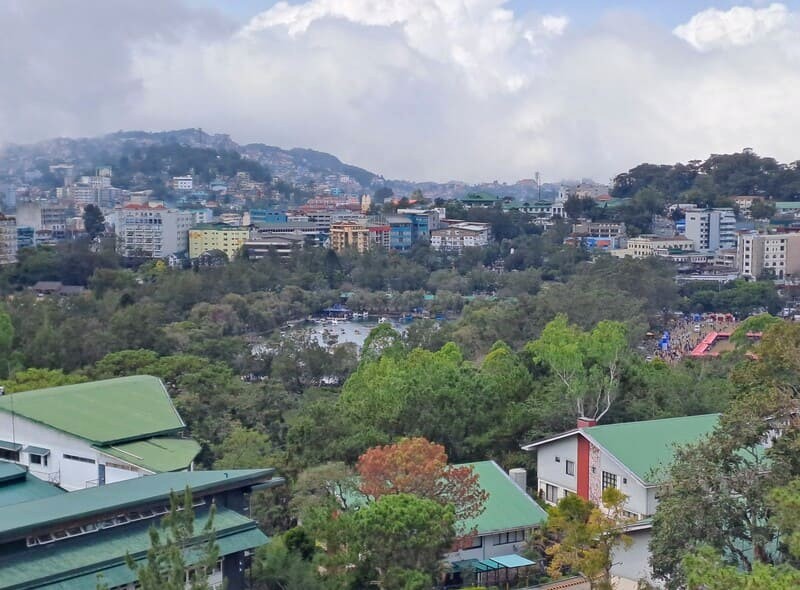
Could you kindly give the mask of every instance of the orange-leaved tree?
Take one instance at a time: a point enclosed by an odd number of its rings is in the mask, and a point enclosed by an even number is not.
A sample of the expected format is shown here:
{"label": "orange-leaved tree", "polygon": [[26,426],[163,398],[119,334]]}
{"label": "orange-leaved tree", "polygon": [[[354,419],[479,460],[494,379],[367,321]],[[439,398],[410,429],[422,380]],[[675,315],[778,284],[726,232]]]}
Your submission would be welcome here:
{"label": "orange-leaved tree", "polygon": [[443,446],[429,441],[424,438],[405,438],[392,445],[374,447],[366,451],[358,460],[357,469],[360,479],[360,492],[375,500],[385,495],[405,493],[429,499],[442,504],[450,504],[455,508],[457,534],[462,537],[473,532],[466,529],[468,520],[475,518],[483,512],[488,495],[480,485],[478,476],[471,466],[460,466],[448,465],[446,452]]}

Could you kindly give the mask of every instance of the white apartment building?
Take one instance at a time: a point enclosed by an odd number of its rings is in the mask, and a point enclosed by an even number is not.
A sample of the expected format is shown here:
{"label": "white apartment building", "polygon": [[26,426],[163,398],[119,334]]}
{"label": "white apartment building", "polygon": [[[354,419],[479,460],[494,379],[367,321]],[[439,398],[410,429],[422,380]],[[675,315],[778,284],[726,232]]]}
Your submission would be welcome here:
{"label": "white apartment building", "polygon": [[185,176],[176,176],[172,178],[172,185],[174,190],[193,190],[193,178],[190,174]]}
{"label": "white apartment building", "polygon": [[739,274],[746,278],[756,279],[767,273],[772,273],[776,279],[784,279],[788,276],[795,276],[800,275],[800,233],[776,234],[759,234],[755,232],[743,233],[738,236],[737,267]]}
{"label": "white apartment building", "polygon": [[733,248],[737,244],[735,215],[732,209],[712,209],[708,210],[687,210],[685,220],[686,226],[685,235],[694,242],[697,250],[706,251],[715,251],[721,248]]}
{"label": "white apartment building", "polygon": [[17,250],[18,246],[17,225],[15,217],[10,217],[0,214],[0,265],[17,263]]}
{"label": "white apartment building", "polygon": [[490,243],[491,237],[491,228],[490,224],[473,222],[460,222],[441,229],[435,230],[430,233],[431,246],[436,250],[461,253],[465,248],[472,247],[481,247],[486,246]]}
{"label": "white apartment building", "polygon": [[191,212],[172,209],[161,206],[151,206],[131,203],[117,209],[117,253],[125,257],[144,257],[158,259],[185,252],[188,248],[188,234],[193,222],[193,218]]}

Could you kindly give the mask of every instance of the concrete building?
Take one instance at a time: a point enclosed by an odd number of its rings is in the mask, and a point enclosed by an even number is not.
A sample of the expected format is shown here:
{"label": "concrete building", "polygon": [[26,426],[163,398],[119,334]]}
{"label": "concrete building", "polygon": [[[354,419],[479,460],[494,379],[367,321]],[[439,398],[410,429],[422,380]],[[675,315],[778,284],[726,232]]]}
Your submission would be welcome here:
{"label": "concrete building", "polygon": [[746,278],[757,279],[763,276],[770,275],[777,279],[800,276],[800,233],[770,234],[759,234],[755,232],[739,233],[736,260],[736,266],[740,275]]}
{"label": "concrete building", "polygon": [[351,222],[350,221],[332,223],[330,231],[330,246],[334,251],[341,252],[347,250],[354,250],[360,253],[366,252],[371,246],[369,229],[365,223]]}
{"label": "concrete building", "polygon": [[224,224],[208,224],[192,227],[189,231],[189,258],[194,259],[207,252],[215,250],[223,251],[230,261],[237,256],[245,242],[250,238],[250,229],[245,227],[235,227]]}
{"label": "concrete building", "polygon": [[[162,517],[170,511],[171,496],[188,488],[192,496],[193,531],[183,549],[187,567],[185,574],[187,581],[204,575],[210,587],[240,590],[249,587],[246,577],[253,551],[269,540],[250,517],[250,494],[255,490],[276,487],[285,482],[270,469],[262,469],[166,473],[66,493],[51,485],[35,480],[19,466],[0,462],[0,590],[94,589],[100,584],[113,590],[133,590],[139,587],[137,571],[127,566],[130,559],[138,567],[146,564],[151,543],[149,529],[160,526]],[[214,507],[213,525],[219,560],[208,570],[198,568],[197,563],[207,539],[204,529]]]}
{"label": "concrete building", "polygon": [[35,231],[44,230],[63,233],[66,229],[67,219],[67,207],[43,202],[27,202],[23,203],[18,203],[16,213],[17,224],[20,226],[26,226],[33,227]]}
{"label": "concrete building", "polygon": [[173,190],[180,191],[191,191],[194,187],[193,182],[193,178],[190,174],[185,176],[176,176],[172,177],[172,186]]}
{"label": "concrete building", "polygon": [[286,211],[266,209],[250,209],[250,223],[254,225],[259,225],[269,223],[285,223],[289,220]]}
{"label": "concrete building", "polygon": [[412,240],[415,241],[422,239],[429,240],[431,232],[441,228],[439,211],[434,209],[402,208],[397,210],[397,215],[402,215],[410,219],[412,226]]}
{"label": "concrete building", "polygon": [[483,247],[488,245],[491,240],[491,225],[486,223],[470,222],[459,222],[438,230],[431,231],[431,245],[434,249],[448,252],[461,253],[465,248],[474,247]]}
{"label": "concrete building", "polygon": [[17,226],[17,250],[24,248],[35,247],[35,229],[29,226]]}
{"label": "concrete building", "polygon": [[17,263],[18,240],[17,227],[16,218],[0,214],[0,265]]}
{"label": "concrete building", "polygon": [[194,440],[180,437],[186,428],[161,381],[154,376],[134,376],[25,392],[21,395],[13,394],[0,397],[0,460],[26,466],[32,475],[70,491],[168,471],[191,470],[200,447]]}
{"label": "concrete building", "polygon": [[304,248],[308,240],[303,234],[264,234],[257,239],[249,240],[243,244],[243,254],[246,259],[251,260],[259,260],[263,258],[274,257],[282,259],[289,259]]}
{"label": "concrete building", "polygon": [[718,414],[686,417],[598,426],[594,420],[579,418],[577,428],[549,438],[523,446],[524,451],[537,451],[538,493],[546,503],[554,505],[568,495],[575,494],[598,505],[601,504],[603,490],[613,486],[626,494],[625,515],[634,525],[628,529],[634,544],[625,551],[615,553],[614,575],[636,582],[641,579],[652,582],[652,574],[648,561],[649,553],[648,546],[652,526],[649,519],[655,512],[658,502],[658,490],[661,483],[660,475],[673,461],[676,446],[694,443],[714,430],[719,418]]}
{"label": "concrete building", "polygon": [[289,221],[285,223],[267,223],[256,226],[253,231],[252,236],[253,240],[260,240],[268,235],[303,236],[309,244],[318,245],[324,244],[328,239],[331,226],[308,221]]}
{"label": "concrete building", "polygon": [[370,248],[373,248],[387,250],[390,248],[391,241],[391,226],[384,224],[368,224],[367,228],[369,233]]}
{"label": "concrete building", "polygon": [[693,240],[683,236],[664,237],[652,235],[638,236],[640,237],[630,238],[627,242],[627,249],[617,251],[613,254],[621,257],[628,256],[635,258],[641,258],[663,254],[668,254],[672,251],[691,251],[696,249]]}
{"label": "concrete building", "polygon": [[693,241],[697,250],[713,252],[721,248],[731,248],[736,247],[737,240],[736,235],[736,220],[732,209],[713,209],[711,210],[690,210],[685,213],[685,234],[687,238]]}
{"label": "concrete building", "polygon": [[117,253],[124,257],[161,259],[169,256],[186,252],[188,248],[188,233],[193,221],[191,213],[159,206],[142,205],[130,203],[116,210],[117,222],[116,230],[117,238]]}

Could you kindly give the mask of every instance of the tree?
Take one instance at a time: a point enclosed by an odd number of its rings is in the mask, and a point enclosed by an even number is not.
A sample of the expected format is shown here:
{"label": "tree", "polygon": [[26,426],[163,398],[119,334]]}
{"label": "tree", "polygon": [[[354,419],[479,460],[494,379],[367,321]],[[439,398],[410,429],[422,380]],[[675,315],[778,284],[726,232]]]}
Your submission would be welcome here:
{"label": "tree", "polygon": [[554,538],[555,542],[546,549],[546,553],[551,559],[548,569],[548,574],[553,577],[560,577],[566,572],[577,572],[589,579],[592,590],[611,590],[611,570],[615,548],[631,546],[632,540],[624,532],[623,527],[626,521],[623,514],[623,509],[627,497],[617,488],[609,487],[604,490],[602,498],[602,509],[574,495],[562,499],[556,507],[551,508],[545,533]]}
{"label": "tree", "polygon": [[425,587],[430,587],[439,568],[440,561],[446,551],[451,548],[455,535],[454,525],[455,519],[453,508],[448,505],[444,506],[434,501],[408,494],[389,494],[351,514],[357,543],[363,550],[378,587],[384,590],[406,590],[409,580],[417,580],[412,587],[419,588],[419,575],[411,572],[419,572],[425,576]]}
{"label": "tree", "polygon": [[[149,532],[151,545],[144,563],[139,563],[129,553],[126,557],[127,566],[136,573],[141,590],[186,590],[187,567],[191,566],[190,577],[190,590],[210,590],[207,573],[213,570],[219,558],[219,548],[216,542],[213,525],[215,508],[211,506],[202,530],[199,534],[195,533],[195,517],[192,505],[192,494],[188,485],[182,497],[172,492],[170,498],[170,511],[162,520],[161,532],[153,525]],[[187,562],[188,550],[191,546],[193,556],[197,552],[191,563]],[[199,551],[195,549],[199,544]]]}
{"label": "tree", "polygon": [[88,204],[84,209],[83,216],[84,226],[87,233],[92,240],[98,236],[105,232],[105,218],[100,208],[93,204]]}
{"label": "tree", "polygon": [[85,376],[77,374],[66,374],[60,370],[56,370],[32,368],[15,373],[11,379],[0,382],[5,388],[6,393],[12,393],[82,383],[88,381]]}
{"label": "tree", "polygon": [[0,310],[0,378],[4,378],[8,377],[11,369],[11,365],[12,345],[14,337],[14,328],[11,318],[8,313]]}
{"label": "tree", "polygon": [[766,219],[771,219],[776,214],[776,206],[771,202],[761,199],[754,199],[749,211],[752,218],[757,220]]}
{"label": "tree", "polygon": [[218,457],[214,463],[214,469],[248,469],[263,468],[274,463],[272,446],[268,436],[258,431],[237,426],[231,432],[215,450]]}
{"label": "tree", "polygon": [[781,322],[780,318],[773,316],[768,313],[764,313],[749,317],[739,324],[731,335],[730,340],[735,343],[737,347],[745,347],[753,343],[747,335],[755,333],[763,334],[768,328],[777,323]]}
{"label": "tree", "polygon": [[271,590],[275,589],[286,590],[323,590],[324,586],[322,579],[316,574],[313,564],[303,557],[301,553],[290,549],[288,539],[290,530],[285,535],[272,538],[268,544],[257,548],[253,562],[253,581],[255,590]]}
{"label": "tree", "polygon": [[392,355],[396,355],[404,351],[401,335],[397,331],[393,329],[389,323],[382,323],[372,329],[363,344],[361,355],[362,361],[371,361],[376,360],[385,354]]}
{"label": "tree", "polygon": [[[480,486],[477,475],[471,467],[448,465],[444,447],[419,437],[404,439],[393,445],[381,446],[370,449],[359,458],[356,469],[360,477],[359,490],[374,501],[391,494],[411,494],[437,502],[443,505],[453,505],[457,519],[461,521],[479,516],[483,511],[488,495]],[[471,531],[459,531],[460,536]]]}
{"label": "tree", "polygon": [[626,327],[619,322],[601,321],[587,334],[574,325],[570,325],[566,315],[558,314],[544,329],[539,339],[527,345],[526,349],[536,361],[543,363],[559,380],[568,399],[574,404],[578,417],[587,417],[599,420],[608,412],[616,396],[619,384],[623,354],[627,350]]}

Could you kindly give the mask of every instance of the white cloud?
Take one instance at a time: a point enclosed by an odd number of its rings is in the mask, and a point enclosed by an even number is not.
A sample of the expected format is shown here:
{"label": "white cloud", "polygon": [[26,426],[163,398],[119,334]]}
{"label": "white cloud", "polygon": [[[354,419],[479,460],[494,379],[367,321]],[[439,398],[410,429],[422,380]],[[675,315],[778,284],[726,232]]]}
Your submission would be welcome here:
{"label": "white cloud", "polygon": [[695,15],[686,23],[676,28],[673,33],[700,51],[748,45],[758,41],[787,25],[790,15],[788,8],[779,2],[760,9],[744,6],[736,6],[727,11],[710,8]]}
{"label": "white cloud", "polygon": [[[114,5],[128,8],[114,20],[124,25],[92,38],[92,13],[70,15],[68,9],[51,18],[45,10],[26,17],[0,12],[0,64],[5,76],[0,91],[0,139],[28,140],[64,134],[83,135],[125,128],[165,129],[192,126],[231,134],[236,141],[319,148],[389,177],[416,179],[514,180],[541,171],[547,179],[588,176],[605,179],[641,162],[672,162],[750,147],[783,160],[799,159],[794,139],[800,132],[800,52],[795,14],[787,12],[780,24],[759,25],[748,37],[729,25],[725,34],[700,34],[704,11],[688,22],[682,36],[632,16],[617,15],[590,28],[577,29],[561,16],[513,13],[504,0],[317,0],[273,6],[241,29],[174,7],[151,16],[136,0],[121,0]],[[767,21],[763,11],[786,11],[769,7],[752,12]]]}

